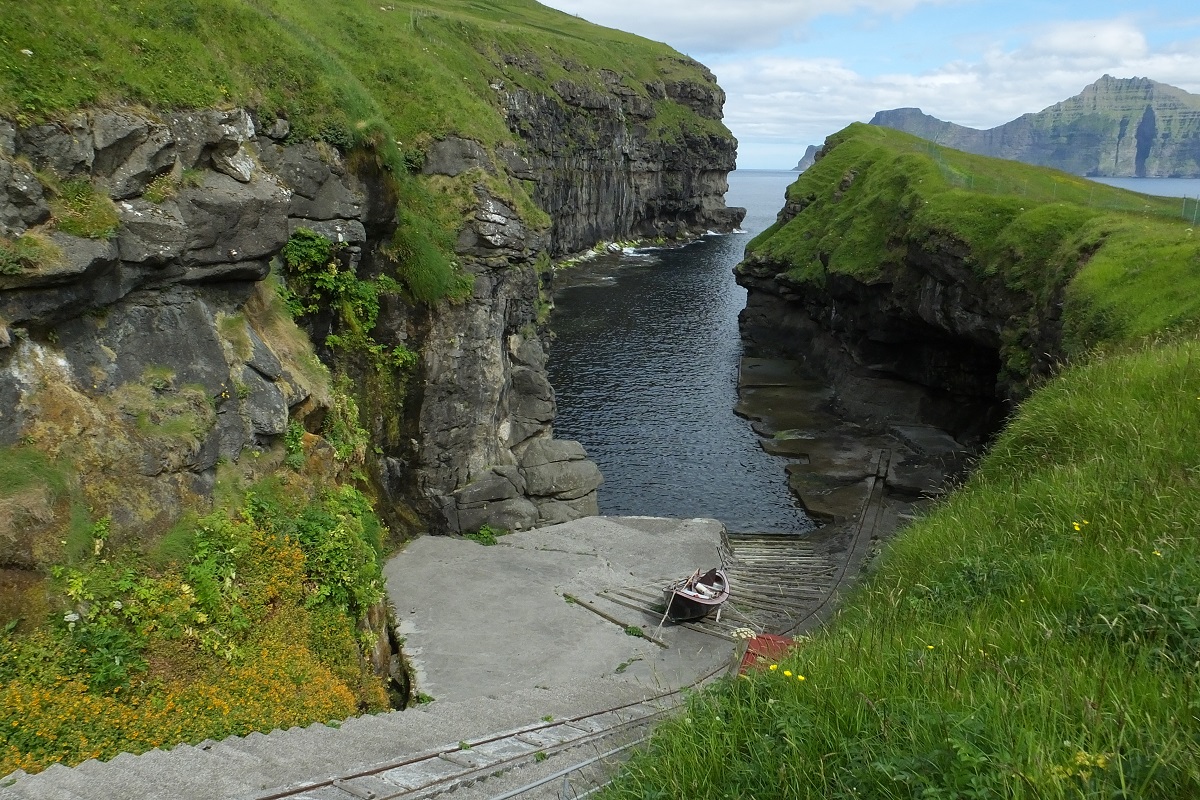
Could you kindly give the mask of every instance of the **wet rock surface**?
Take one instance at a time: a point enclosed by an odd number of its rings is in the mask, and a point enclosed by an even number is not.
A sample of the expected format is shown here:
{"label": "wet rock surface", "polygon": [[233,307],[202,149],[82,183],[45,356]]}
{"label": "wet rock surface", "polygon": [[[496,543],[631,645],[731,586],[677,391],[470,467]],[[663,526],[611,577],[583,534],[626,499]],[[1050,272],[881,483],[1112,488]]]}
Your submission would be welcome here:
{"label": "wet rock surface", "polygon": [[942,429],[918,423],[896,424],[853,415],[857,403],[832,387],[799,362],[784,359],[744,357],[739,372],[739,402],[736,412],[750,420],[766,451],[788,459],[786,466],[790,489],[815,521],[834,526],[855,522],[863,512],[881,449],[890,455],[884,479],[884,500],[892,516],[909,516],[942,494],[965,475],[972,452]]}

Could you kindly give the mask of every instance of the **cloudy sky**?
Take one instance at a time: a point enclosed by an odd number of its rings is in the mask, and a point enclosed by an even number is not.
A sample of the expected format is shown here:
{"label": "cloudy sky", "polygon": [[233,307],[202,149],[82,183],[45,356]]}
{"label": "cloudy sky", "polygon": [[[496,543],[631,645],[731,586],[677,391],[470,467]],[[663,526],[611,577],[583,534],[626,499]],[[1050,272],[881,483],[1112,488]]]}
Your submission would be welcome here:
{"label": "cloudy sky", "polygon": [[1200,4],[1175,0],[916,0],[541,0],[547,4],[596,22],[665,42],[711,67],[728,96],[725,121],[739,140],[739,168],[791,168],[806,148],[855,120],[868,121],[877,110],[913,105],[941,119],[985,129],[1068,98],[1105,73],[1118,77],[1148,77],[1200,94]]}

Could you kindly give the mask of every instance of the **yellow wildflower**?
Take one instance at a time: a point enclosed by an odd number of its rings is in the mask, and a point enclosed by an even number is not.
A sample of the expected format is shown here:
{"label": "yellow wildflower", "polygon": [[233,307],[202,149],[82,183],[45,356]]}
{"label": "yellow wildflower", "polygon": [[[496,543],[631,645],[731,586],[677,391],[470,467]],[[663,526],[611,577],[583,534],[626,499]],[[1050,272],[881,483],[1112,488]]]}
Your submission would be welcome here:
{"label": "yellow wildflower", "polygon": [[793,673],[789,670],[785,670],[783,674],[787,677],[792,677]]}
{"label": "yellow wildflower", "polygon": [[771,664],[769,667],[770,671],[774,671],[778,669],[778,665],[776,664]]}

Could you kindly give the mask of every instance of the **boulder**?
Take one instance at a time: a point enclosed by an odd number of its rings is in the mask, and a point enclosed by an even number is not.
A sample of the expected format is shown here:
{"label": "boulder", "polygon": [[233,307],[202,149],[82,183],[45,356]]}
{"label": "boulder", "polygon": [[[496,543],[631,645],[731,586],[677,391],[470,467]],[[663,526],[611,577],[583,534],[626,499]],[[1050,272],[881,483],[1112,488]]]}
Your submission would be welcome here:
{"label": "boulder", "polygon": [[526,367],[513,367],[511,374],[511,387],[513,394],[512,407],[514,416],[519,423],[549,423],[554,419],[556,411],[555,397],[551,385],[543,372]]}
{"label": "boulder", "polygon": [[267,380],[248,364],[242,368],[240,375],[241,386],[237,390],[242,398],[242,409],[249,422],[252,432],[257,436],[277,436],[286,432],[288,424],[288,408],[282,393],[276,384]]}
{"label": "boulder", "polygon": [[142,194],[154,179],[169,172],[175,164],[175,143],[169,128],[159,125],[151,125],[146,137],[114,170],[111,175],[98,181],[113,199],[122,200]]}
{"label": "boulder", "polygon": [[248,366],[252,368],[269,381],[278,381],[285,378],[285,371],[277,356],[266,344],[255,330],[247,325],[246,329],[251,343],[251,355],[247,362]]}
{"label": "boulder", "polygon": [[261,159],[265,167],[273,172],[292,192],[288,212],[289,216],[304,220],[361,220],[365,202],[365,197],[354,177],[347,174],[336,156],[310,142],[282,147],[263,147]]}
{"label": "boulder", "polygon": [[169,123],[176,144],[179,161],[183,169],[191,169],[211,165],[216,166],[212,159],[213,153],[219,153],[223,159],[233,158],[241,149],[243,144],[254,137],[253,121],[244,109],[223,110],[209,110],[180,113],[171,116]]}
{"label": "boulder", "polygon": [[18,131],[16,153],[27,156],[38,169],[50,168],[61,177],[68,178],[83,176],[90,176],[95,154],[91,127],[85,114],[75,114],[62,123],[40,125]]}
{"label": "boulder", "polygon": [[12,275],[0,275],[0,289],[25,289],[58,286],[73,283],[116,262],[118,253],[115,243],[107,241],[81,238],[54,231],[48,238],[60,255],[56,262],[43,265],[36,269]]}
{"label": "boulder", "polygon": [[457,531],[474,531],[485,525],[513,530],[529,529],[535,526],[539,518],[538,509],[531,501],[523,497],[514,498],[464,507],[460,506],[457,510]]}
{"label": "boulder", "polygon": [[512,481],[502,475],[490,474],[453,493],[460,508],[484,503],[510,499],[520,495]]}
{"label": "boulder", "polygon": [[49,207],[40,183],[34,175],[22,166],[0,158],[0,235],[15,237],[21,235],[26,229],[42,223],[49,219],[50,215]]}
{"label": "boulder", "polygon": [[521,455],[520,462],[520,467],[525,470],[557,462],[573,461],[586,459],[586,451],[579,442],[571,440],[539,439],[530,443]]}
{"label": "boulder", "polygon": [[594,492],[581,498],[569,501],[555,500],[545,500],[537,503],[539,518],[538,527],[559,524],[588,516],[595,516],[599,514],[597,498]]}
{"label": "boulder", "polygon": [[150,125],[145,118],[126,112],[101,110],[93,113],[91,120],[94,151],[92,170],[93,177],[107,177],[113,174],[148,137]]}
{"label": "boulder", "polygon": [[424,175],[443,175],[454,177],[464,172],[477,168],[492,171],[490,160],[484,148],[474,141],[453,136],[433,143],[427,152],[422,169]]}
{"label": "boulder", "polygon": [[183,188],[179,195],[178,205],[189,235],[181,260],[186,264],[216,264],[271,258],[282,248],[289,236],[286,212],[287,197],[278,184],[262,175],[251,183],[240,183],[222,173],[206,172],[201,186]]}
{"label": "boulder", "polygon": [[164,264],[181,255],[187,242],[188,232],[185,222],[177,204],[169,201],[161,204],[155,204],[140,200],[124,200],[116,204],[120,223],[117,240],[121,260],[129,263]]}
{"label": "boulder", "polygon": [[280,141],[286,139],[290,132],[290,123],[287,119],[281,118],[277,118],[263,130],[264,135],[273,140]]}
{"label": "boulder", "polygon": [[597,464],[589,460],[553,462],[524,470],[528,494],[532,496],[549,497],[564,500],[578,499],[594,492],[604,481]]}
{"label": "boulder", "polygon": [[210,158],[214,169],[229,176],[242,183],[249,183],[253,177],[256,164],[244,147],[239,147],[235,149],[215,149]]}

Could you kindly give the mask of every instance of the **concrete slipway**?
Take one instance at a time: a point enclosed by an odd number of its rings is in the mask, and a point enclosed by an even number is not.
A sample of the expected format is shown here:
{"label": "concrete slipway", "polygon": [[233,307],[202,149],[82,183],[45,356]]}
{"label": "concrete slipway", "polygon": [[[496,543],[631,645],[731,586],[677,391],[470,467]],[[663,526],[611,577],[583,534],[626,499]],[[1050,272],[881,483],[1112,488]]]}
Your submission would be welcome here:
{"label": "concrete slipway", "polygon": [[[426,537],[414,541],[385,567],[388,588],[422,691],[435,699],[412,710],[352,719],[336,727],[319,725],[150,752],[139,756],[124,754],[107,763],[89,761],[72,769],[56,766],[31,777],[19,772],[0,782],[0,799],[75,800],[92,797],[119,800],[254,798],[381,764],[534,725],[542,720],[574,718],[646,699],[721,669],[732,660],[733,648],[729,641],[683,627],[667,626],[656,633],[657,620],[630,608],[618,612],[616,622],[588,609],[597,593],[626,586],[644,586],[718,563],[722,526],[718,521],[592,517],[548,528],[510,534],[491,547],[460,539]],[[289,795],[320,799],[342,790],[332,785]],[[639,626],[662,644],[628,633],[622,623]],[[394,785],[369,795],[375,797],[399,790]]]}

